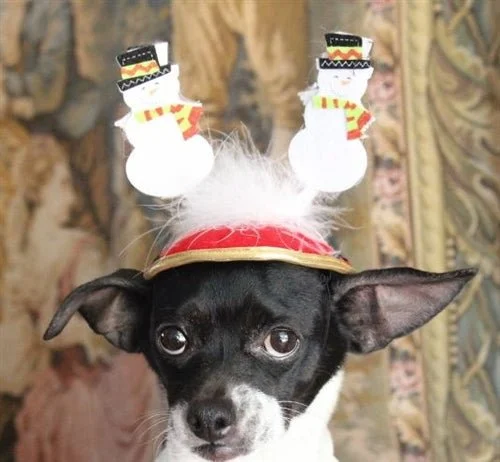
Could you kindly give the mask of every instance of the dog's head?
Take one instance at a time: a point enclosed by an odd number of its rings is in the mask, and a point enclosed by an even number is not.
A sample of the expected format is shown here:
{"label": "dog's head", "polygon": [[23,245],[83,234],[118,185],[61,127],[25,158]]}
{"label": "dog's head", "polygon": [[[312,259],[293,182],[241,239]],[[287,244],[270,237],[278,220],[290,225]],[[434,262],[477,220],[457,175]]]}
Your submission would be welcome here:
{"label": "dog's head", "polygon": [[308,407],[325,383],[339,372],[347,352],[367,353],[384,347],[394,338],[407,334],[427,322],[446,306],[474,274],[476,270],[463,270],[440,274],[428,273],[406,268],[375,270],[346,275],[277,262],[228,262],[224,263],[196,263],[161,272],[149,281],[139,271],[124,269],[80,286],[69,295],[55,315],[45,335],[46,340],[58,335],[76,311],[83,315],[92,329],[123,350],[143,353],[159,377],[167,393],[171,414],[168,440],[186,454],[192,453],[209,460],[228,460],[255,451],[285,434],[290,422]]}

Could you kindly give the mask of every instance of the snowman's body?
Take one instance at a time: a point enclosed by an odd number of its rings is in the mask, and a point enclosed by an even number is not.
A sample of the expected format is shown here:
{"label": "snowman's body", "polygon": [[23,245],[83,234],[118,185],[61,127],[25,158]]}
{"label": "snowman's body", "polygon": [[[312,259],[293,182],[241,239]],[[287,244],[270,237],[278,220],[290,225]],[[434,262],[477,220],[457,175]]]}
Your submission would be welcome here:
{"label": "snowman's body", "polygon": [[[325,70],[319,69],[317,84],[304,92],[301,97],[305,105],[304,120],[305,126],[292,140],[289,150],[289,157],[291,165],[296,174],[308,187],[325,192],[341,192],[353,186],[363,178],[367,167],[367,156],[360,136],[352,139],[348,139],[348,125],[346,111],[342,106],[346,101],[363,109],[361,98],[366,90],[368,80],[371,75],[372,69],[352,70],[343,69],[333,70]],[[318,98],[322,98],[340,103],[338,108],[332,107],[322,107],[318,102]]]}
{"label": "snowman's body", "polygon": [[171,71],[167,74],[129,89],[123,93],[124,100],[131,111],[114,124],[123,129],[127,138],[134,148],[127,160],[126,169],[127,176],[135,188],[148,195],[160,197],[173,197],[181,194],[197,184],[210,172],[214,159],[212,148],[205,138],[197,134],[187,135],[179,120],[185,117],[178,110],[189,113],[190,109],[202,108],[200,103],[188,100],[180,95],[178,75],[178,66],[172,65]]}
{"label": "snowman's body", "polygon": [[[173,114],[165,114],[164,116],[155,118],[146,123],[138,121],[133,112],[131,111],[115,124],[123,129],[128,140],[132,146],[140,150],[144,150],[150,144],[150,140],[154,140],[158,138],[161,133],[164,133],[172,143],[178,144],[182,139],[182,134],[177,122]],[[136,107],[132,110],[142,110]]]}

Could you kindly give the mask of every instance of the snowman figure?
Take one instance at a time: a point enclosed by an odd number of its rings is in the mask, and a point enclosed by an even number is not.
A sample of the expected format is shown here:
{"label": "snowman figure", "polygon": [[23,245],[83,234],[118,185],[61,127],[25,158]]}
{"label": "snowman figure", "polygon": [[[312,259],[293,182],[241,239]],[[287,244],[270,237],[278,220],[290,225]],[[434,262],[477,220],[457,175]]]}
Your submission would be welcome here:
{"label": "snowman figure", "polygon": [[325,35],[327,46],[327,56],[317,59],[318,76],[316,84],[298,95],[305,106],[304,117],[305,127],[297,133],[290,143],[289,158],[291,166],[298,178],[312,191],[321,191],[333,193],[345,191],[359,182],[364,176],[367,166],[367,158],[366,151],[361,140],[367,128],[373,121],[373,117],[362,105],[361,100],[373,71],[368,57],[372,46],[372,41],[366,38],[344,33],[329,33]]}
{"label": "snowman figure", "polygon": [[214,157],[212,148],[206,139],[199,135],[198,123],[203,111],[201,103],[189,100],[180,94],[179,71],[178,65],[168,64],[168,42],[161,42],[156,44],[131,48],[117,57],[121,72],[122,79],[117,84],[130,111],[114,124],[121,128],[134,149],[128,157],[126,165],[126,174],[133,186],[144,194],[164,198],[174,197],[180,195],[193,187],[208,175],[213,165]]}

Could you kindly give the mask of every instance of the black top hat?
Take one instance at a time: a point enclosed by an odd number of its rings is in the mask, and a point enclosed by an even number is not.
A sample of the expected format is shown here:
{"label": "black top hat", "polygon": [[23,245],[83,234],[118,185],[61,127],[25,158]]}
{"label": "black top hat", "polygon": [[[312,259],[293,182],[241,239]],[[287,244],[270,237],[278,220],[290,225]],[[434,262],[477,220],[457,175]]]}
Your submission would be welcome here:
{"label": "black top hat", "polygon": [[[130,73],[130,77],[118,81],[117,85],[120,91],[124,91],[147,82],[155,79],[170,72],[171,68],[170,64],[160,65],[157,54],[156,49],[154,45],[142,45],[128,48],[127,51],[117,56],[117,61],[122,69],[122,76],[126,72]],[[124,67],[138,65],[135,69],[125,71]],[[134,76],[134,70],[138,71]]]}
{"label": "black top hat", "polygon": [[371,67],[371,62],[367,59],[363,59],[362,49],[363,43],[362,37],[350,34],[336,33],[327,33],[325,36],[329,56],[325,58],[318,58],[318,64],[320,69],[366,69]]}

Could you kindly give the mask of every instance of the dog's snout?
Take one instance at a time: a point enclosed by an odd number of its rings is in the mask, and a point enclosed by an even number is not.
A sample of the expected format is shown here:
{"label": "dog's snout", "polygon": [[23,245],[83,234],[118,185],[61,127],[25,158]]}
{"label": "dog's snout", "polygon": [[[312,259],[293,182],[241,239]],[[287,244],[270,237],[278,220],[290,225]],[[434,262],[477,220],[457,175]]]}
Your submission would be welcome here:
{"label": "dog's snout", "polygon": [[222,439],[229,433],[230,427],[234,424],[235,418],[235,412],[234,407],[231,401],[227,399],[211,399],[209,400],[201,400],[193,402],[188,409],[187,418],[188,425],[194,434],[200,438],[209,442],[214,442]]}

